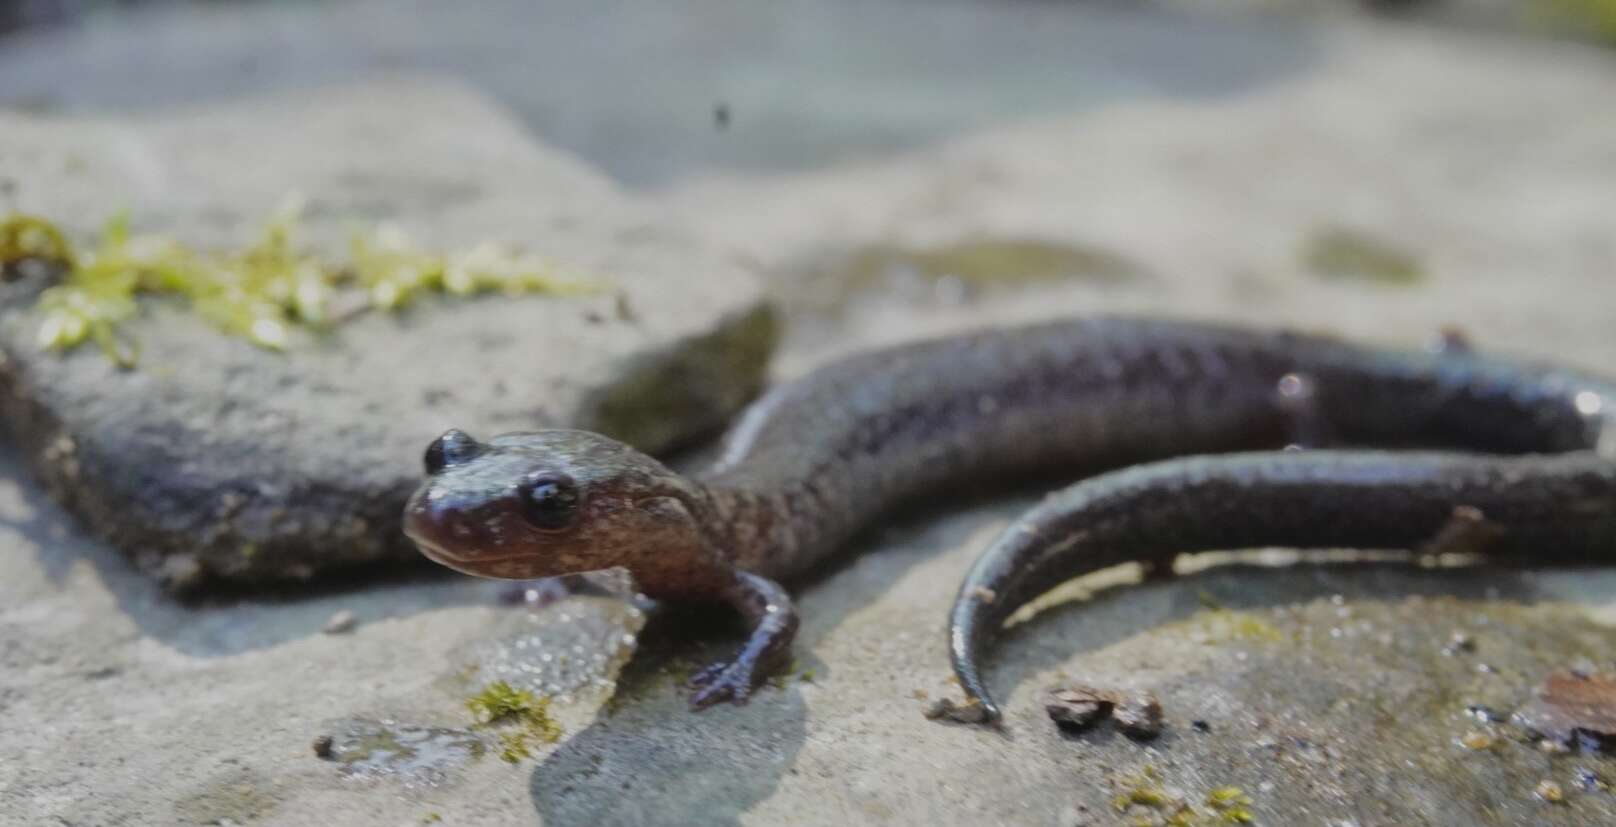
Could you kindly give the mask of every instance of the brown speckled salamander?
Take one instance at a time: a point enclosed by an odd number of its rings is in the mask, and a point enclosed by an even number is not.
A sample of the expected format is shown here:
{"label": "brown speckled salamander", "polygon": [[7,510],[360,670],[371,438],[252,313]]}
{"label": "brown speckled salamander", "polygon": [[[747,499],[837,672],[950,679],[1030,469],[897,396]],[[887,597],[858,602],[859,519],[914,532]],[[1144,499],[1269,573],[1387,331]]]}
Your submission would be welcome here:
{"label": "brown speckled salamander", "polygon": [[[696,674],[692,706],[740,700],[786,656],[798,620],[781,585],[822,565],[855,531],[902,502],[1042,469],[1088,473],[1161,458],[1307,444],[1452,447],[1503,454],[1589,452],[1613,433],[1605,415],[1616,403],[1613,386],[1557,369],[1518,367],[1460,352],[1394,352],[1288,332],[1259,332],[1187,322],[1099,318],[999,330],[911,344],[847,358],[773,390],[748,410],[728,435],[720,461],[696,478],[686,478],[630,447],[596,434],[565,429],[509,434],[482,443],[457,430],[442,436],[426,450],[427,478],[406,507],[404,529],[430,558],[467,573],[500,578],[533,578],[618,566],[631,570],[643,591],[655,598],[729,603],[745,616],[753,630],[737,657]],[[1067,547],[1029,577],[999,568],[977,569],[975,585],[1004,593],[987,611],[961,610],[973,624],[954,653],[966,666],[1003,608],[1075,564]],[[1561,471],[1558,463],[1524,458],[1511,465],[1455,465],[1409,456],[1409,489],[1465,484],[1466,475],[1497,468],[1526,509],[1540,500],[1532,481]],[[1260,522],[1270,516],[1254,484],[1252,501],[1226,518]],[[1341,536],[1375,546],[1407,538],[1389,529]],[[1130,536],[1108,556],[1163,549]],[[1398,482],[1399,458],[1376,459],[1388,483]],[[1342,484],[1341,498],[1362,498],[1369,489]],[[1155,528],[1147,513],[1132,522],[1135,533]],[[1014,565],[1026,559],[1013,550],[994,558]],[[1236,462],[1223,468],[1237,477],[1249,467]],[[1337,507],[1351,510],[1361,499],[1341,499]],[[986,701],[979,680],[967,687]]]}

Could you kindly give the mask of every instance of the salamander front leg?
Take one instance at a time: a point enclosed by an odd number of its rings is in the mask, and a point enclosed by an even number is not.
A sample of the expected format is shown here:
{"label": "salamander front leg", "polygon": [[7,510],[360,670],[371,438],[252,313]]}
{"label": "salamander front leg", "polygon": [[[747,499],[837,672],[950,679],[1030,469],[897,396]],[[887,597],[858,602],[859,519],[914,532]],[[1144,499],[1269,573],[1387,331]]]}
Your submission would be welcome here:
{"label": "salamander front leg", "polygon": [[690,678],[690,686],[696,690],[689,703],[693,709],[701,709],[725,700],[744,705],[754,688],[771,673],[783,665],[798,627],[798,617],[789,595],[778,583],[755,574],[737,571],[725,598],[746,618],[751,630],[748,639],[732,661],[714,663]]}

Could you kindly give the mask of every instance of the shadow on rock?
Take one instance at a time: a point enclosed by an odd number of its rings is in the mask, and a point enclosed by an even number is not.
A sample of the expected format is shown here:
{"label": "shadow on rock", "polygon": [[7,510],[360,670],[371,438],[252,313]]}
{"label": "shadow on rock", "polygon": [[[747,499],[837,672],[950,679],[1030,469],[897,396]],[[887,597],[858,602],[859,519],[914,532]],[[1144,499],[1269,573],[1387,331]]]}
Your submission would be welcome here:
{"label": "shadow on rock", "polygon": [[[1395,601],[1411,597],[1446,597],[1487,602],[1510,601],[1530,604],[1544,597],[1532,574],[1514,565],[1480,565],[1430,569],[1399,560],[1305,561],[1278,566],[1233,562],[1182,575],[1106,587],[1084,599],[1074,599],[1048,606],[1030,618],[1007,629],[985,659],[990,688],[1002,702],[1023,681],[1065,662],[1075,655],[1104,649],[1141,633],[1184,619],[1210,608],[1234,610],[1263,609],[1339,597],[1349,604],[1364,601]],[[1549,560],[1541,565],[1566,569],[1563,561]]]}
{"label": "shadow on rock", "polygon": [[[530,790],[533,805],[548,825],[734,824],[757,803],[770,797],[794,766],[805,741],[807,709],[797,683],[806,674],[825,680],[837,667],[814,656],[814,643],[882,594],[911,567],[964,540],[979,517],[938,521],[936,512],[917,509],[902,514],[850,543],[846,553],[791,587],[803,611],[803,627],[793,648],[796,669],[760,688],[746,707],[723,705],[696,713],[689,710],[684,676],[739,646],[741,639],[730,612],[712,606],[663,606],[643,631],[637,652],[619,677],[616,694],[594,724],[572,737],[533,771]],[[861,559],[857,577],[843,576],[855,557]]]}
{"label": "shadow on rock", "polygon": [[[740,815],[771,795],[794,763],[806,737],[806,708],[801,693],[794,688],[763,687],[746,707],[723,705],[700,712],[689,711],[679,662],[698,659],[691,646],[674,647],[655,641],[643,648],[619,677],[617,694],[593,724],[570,739],[535,768],[529,784],[533,803],[546,825],[584,825],[737,824]],[[719,646],[701,645],[701,657],[721,655]],[[671,617],[651,625],[667,629]]]}
{"label": "shadow on rock", "polygon": [[13,531],[48,581],[64,585],[73,566],[82,562],[95,567],[101,584],[143,632],[188,655],[205,657],[231,655],[318,634],[337,613],[348,612],[361,624],[451,606],[496,604],[500,584],[453,576],[424,567],[364,571],[302,585],[249,595],[224,593],[188,603],[176,600],[122,554],[90,536],[28,477],[13,449],[0,450],[0,484],[7,489],[0,508],[0,529]]}

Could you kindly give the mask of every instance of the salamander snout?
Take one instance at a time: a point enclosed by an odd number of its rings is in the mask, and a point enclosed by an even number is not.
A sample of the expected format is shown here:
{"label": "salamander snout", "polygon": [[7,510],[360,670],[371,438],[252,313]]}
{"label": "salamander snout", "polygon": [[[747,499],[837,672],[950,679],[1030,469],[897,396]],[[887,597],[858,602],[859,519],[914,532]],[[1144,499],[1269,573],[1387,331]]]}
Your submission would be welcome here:
{"label": "salamander snout", "polygon": [[488,568],[508,555],[509,533],[505,527],[507,520],[500,500],[486,500],[473,496],[466,496],[429,478],[412,496],[405,510],[403,524],[404,531],[427,557],[439,563],[467,573],[489,576],[500,576]]}

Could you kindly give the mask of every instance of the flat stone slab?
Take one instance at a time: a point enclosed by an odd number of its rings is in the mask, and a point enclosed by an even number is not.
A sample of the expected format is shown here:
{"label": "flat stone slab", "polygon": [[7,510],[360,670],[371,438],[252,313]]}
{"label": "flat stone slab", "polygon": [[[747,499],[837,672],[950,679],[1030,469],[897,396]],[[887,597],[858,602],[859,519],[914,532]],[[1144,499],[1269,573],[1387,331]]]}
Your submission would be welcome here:
{"label": "flat stone slab", "polygon": [[[297,825],[994,824],[1103,826],[1165,823],[1180,800],[1211,824],[1219,790],[1236,787],[1259,825],[1494,827],[1616,824],[1616,797],[1585,779],[1616,779],[1616,758],[1548,753],[1501,717],[1533,698],[1547,673],[1585,658],[1602,670],[1616,661],[1616,570],[1417,569],[1390,564],[1283,567],[1232,565],[1136,584],[1136,572],[1105,572],[1011,633],[989,664],[989,680],[1009,712],[1005,734],[925,720],[925,707],[952,692],[942,623],[958,584],[978,553],[1036,494],[985,504],[939,505],[938,512],[883,526],[797,597],[803,618],[792,674],[744,706],[689,714],[681,677],[738,642],[653,618],[608,703],[556,701],[564,739],[513,765],[487,753],[432,785],[350,777],[311,746],[352,718],[447,730],[470,725],[461,673],[468,653],[509,640],[512,609],[491,605],[495,585],[465,577],[388,584],[288,601],[181,607],[106,547],[83,537],[13,464],[0,457],[0,755],[0,823]],[[1609,370],[1616,304],[1608,300],[1616,183],[1610,113],[1591,104],[1613,96],[1610,54],[1413,30],[1323,36],[1317,72],[1218,104],[1128,107],[992,134],[895,162],[779,180],[742,180],[680,195],[679,206],[767,264],[875,243],[935,255],[970,237],[1038,239],[1068,248],[1056,260],[1139,264],[1082,268],[1112,278],[1048,282],[958,305],[858,298],[831,349],[857,348],[967,323],[1122,309],[1330,327],[1360,337],[1416,344],[1444,323],[1467,325],[1478,345]],[[1107,728],[1075,735],[1058,731],[1042,707],[1045,689],[1077,683],[1157,696],[1167,725],[1157,740],[1139,744]],[[1345,224],[1416,255],[1426,278],[1402,285],[1319,279],[1299,263],[1312,227]],[[826,356],[827,343],[794,333],[777,363],[788,374]],[[320,631],[343,611],[358,621],[345,635]],[[1563,786],[1562,804],[1536,795],[1544,780]],[[1097,246],[1121,257],[1079,256]]]}
{"label": "flat stone slab", "polygon": [[341,258],[353,228],[383,222],[401,227],[424,250],[464,250],[484,241],[519,244],[603,289],[587,296],[503,296],[422,301],[399,313],[366,312],[322,338],[305,337],[279,354],[224,335],[175,304],[147,301],[141,317],[123,328],[141,346],[138,368],[120,371],[92,344],[65,355],[38,350],[32,301],[40,285],[24,280],[0,288],[0,378],[5,422],[50,491],[95,530],[175,586],[310,577],[322,570],[414,555],[396,526],[403,501],[418,478],[421,451],[451,425],[480,435],[562,424],[606,431],[657,451],[712,431],[757,390],[773,340],[772,323],[752,274],[641,211],[599,176],[536,143],[507,116],[452,83],[396,81],[210,110],[107,120],[0,115],[0,173],[15,208],[60,220],[80,237],[126,207],[138,232],[159,232],[198,247],[238,248],[254,240],[268,214],[292,192],[307,202],[302,232],[311,248]]}

